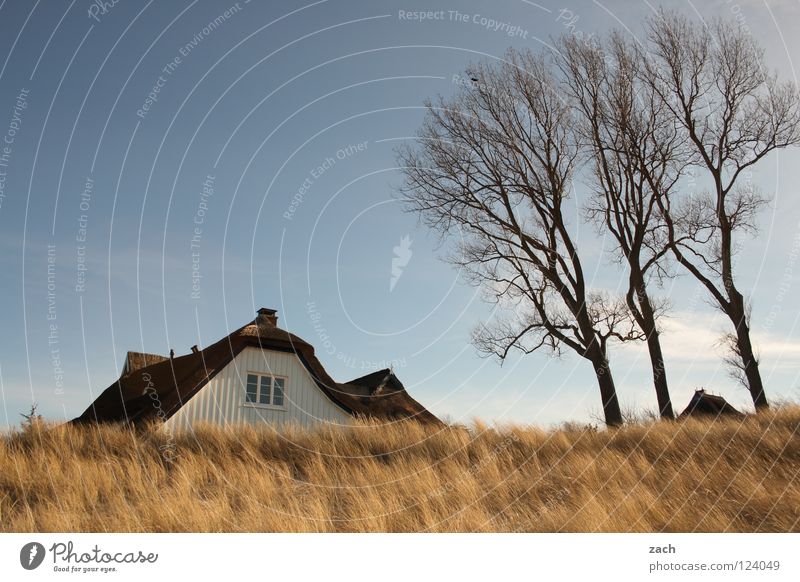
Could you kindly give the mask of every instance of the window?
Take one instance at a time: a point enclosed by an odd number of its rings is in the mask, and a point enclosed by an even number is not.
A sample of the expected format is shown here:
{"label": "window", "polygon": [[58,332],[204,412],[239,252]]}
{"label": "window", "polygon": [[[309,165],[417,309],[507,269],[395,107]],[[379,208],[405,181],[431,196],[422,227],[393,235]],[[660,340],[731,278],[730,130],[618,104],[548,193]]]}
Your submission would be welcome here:
{"label": "window", "polygon": [[247,377],[245,397],[245,404],[284,407],[284,398],[285,378],[276,377],[269,375],[248,373]]}
{"label": "window", "polygon": [[284,378],[273,378],[273,386],[272,403],[277,406],[283,406],[284,402],[283,392],[284,390]]}

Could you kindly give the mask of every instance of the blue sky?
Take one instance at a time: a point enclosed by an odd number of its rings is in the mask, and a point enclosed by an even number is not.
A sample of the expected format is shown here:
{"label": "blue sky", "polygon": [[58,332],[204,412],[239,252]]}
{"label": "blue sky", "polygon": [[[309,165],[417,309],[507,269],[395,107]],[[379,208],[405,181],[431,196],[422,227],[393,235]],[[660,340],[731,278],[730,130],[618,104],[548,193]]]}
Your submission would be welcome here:
{"label": "blue sky", "polygon": [[[557,360],[545,353],[509,358],[504,365],[478,356],[469,342],[471,328],[493,315],[476,290],[439,258],[445,250],[395,199],[401,176],[395,166],[394,147],[414,136],[427,97],[454,92],[465,67],[478,59],[498,59],[509,46],[538,48],[560,33],[591,35],[619,27],[637,36],[652,4],[631,2],[417,2],[134,2],[122,0],[105,8],[86,0],[58,3],[5,0],[0,6],[0,132],[10,140],[0,178],[0,277],[2,293],[0,352],[0,426],[14,425],[34,400],[48,418],[73,418],[118,376],[126,350],[185,354],[193,344],[208,345],[254,317],[259,306],[278,308],[281,325],[316,345],[321,362],[341,382],[391,364],[412,394],[436,413],[453,419],[552,424],[567,420],[587,421],[601,406],[589,364],[572,355]],[[743,240],[737,274],[753,301],[753,326],[769,397],[800,398],[797,281],[800,264],[800,151],[767,158],[752,178],[774,202],[762,213],[759,237]],[[681,410],[696,387],[705,387],[746,408],[750,396],[727,377],[715,340],[728,328],[693,281],[682,275],[658,291],[672,301],[663,338],[674,404]],[[797,80],[799,3],[739,1],[669,3],[700,19],[718,15],[739,20],[766,48],[768,63],[786,79]],[[611,363],[623,407],[654,407],[647,356],[641,347],[615,348]],[[595,288],[618,289],[621,274],[609,256],[609,242],[581,223],[579,208],[587,187],[576,182],[573,224]],[[438,13],[423,22],[407,15],[422,9]]]}

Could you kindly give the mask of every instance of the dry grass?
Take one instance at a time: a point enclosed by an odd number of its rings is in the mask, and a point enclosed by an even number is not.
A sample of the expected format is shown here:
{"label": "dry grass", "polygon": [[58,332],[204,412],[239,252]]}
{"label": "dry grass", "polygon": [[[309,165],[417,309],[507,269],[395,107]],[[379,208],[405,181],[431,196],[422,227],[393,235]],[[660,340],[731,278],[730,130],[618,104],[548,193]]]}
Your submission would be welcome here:
{"label": "dry grass", "polygon": [[294,430],[283,434],[244,427],[227,431],[210,427],[174,438],[177,460],[166,463],[159,449],[171,443],[164,432],[140,434],[118,428],[35,428],[0,439],[0,527],[6,531],[405,531],[800,531],[800,407],[787,407],[740,421],[699,421],[641,424],[607,433],[573,427],[551,432],[517,427],[495,430],[478,424],[468,429],[438,430],[408,423],[387,426],[365,423],[349,428],[325,428],[314,432]]}

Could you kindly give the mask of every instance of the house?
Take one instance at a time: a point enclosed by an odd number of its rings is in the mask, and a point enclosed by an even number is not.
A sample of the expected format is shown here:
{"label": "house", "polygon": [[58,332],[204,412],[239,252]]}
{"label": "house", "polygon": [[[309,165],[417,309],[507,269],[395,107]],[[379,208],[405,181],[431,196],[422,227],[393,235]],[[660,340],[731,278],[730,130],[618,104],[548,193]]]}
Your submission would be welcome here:
{"label": "house", "polygon": [[309,427],[322,422],[345,423],[354,417],[370,417],[388,421],[412,419],[425,423],[441,424],[437,418],[409,395],[398,378],[389,370],[381,370],[342,384],[334,382],[317,358],[313,347],[301,338],[278,327],[276,310],[263,308],[258,310],[256,318],[202,351],[193,346],[190,354],[169,357],[133,352],[128,353],[119,379],[101,393],[98,397],[73,423],[112,422],[138,424],[161,419],[171,429],[185,429],[203,421],[225,425],[241,423],[280,425],[288,423]]}
{"label": "house", "polygon": [[745,416],[734,407],[726,401],[723,397],[709,394],[703,389],[698,389],[695,392],[689,404],[679,417],[684,418],[690,416],[704,415],[713,416],[737,417],[741,418]]}

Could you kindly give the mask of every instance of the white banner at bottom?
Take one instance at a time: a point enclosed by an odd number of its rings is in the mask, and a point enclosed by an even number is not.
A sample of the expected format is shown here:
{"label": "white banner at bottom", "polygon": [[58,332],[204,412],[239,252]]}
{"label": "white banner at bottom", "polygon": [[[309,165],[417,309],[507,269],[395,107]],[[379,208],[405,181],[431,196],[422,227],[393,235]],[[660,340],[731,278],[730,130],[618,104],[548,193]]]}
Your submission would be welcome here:
{"label": "white banner at bottom", "polygon": [[586,579],[623,581],[710,580],[800,580],[800,536],[794,534],[20,534],[0,534],[0,580],[106,580],[110,581],[182,579],[195,574],[201,580],[233,580],[236,575],[258,576],[264,580],[387,581],[420,582],[431,580],[487,581]]}

